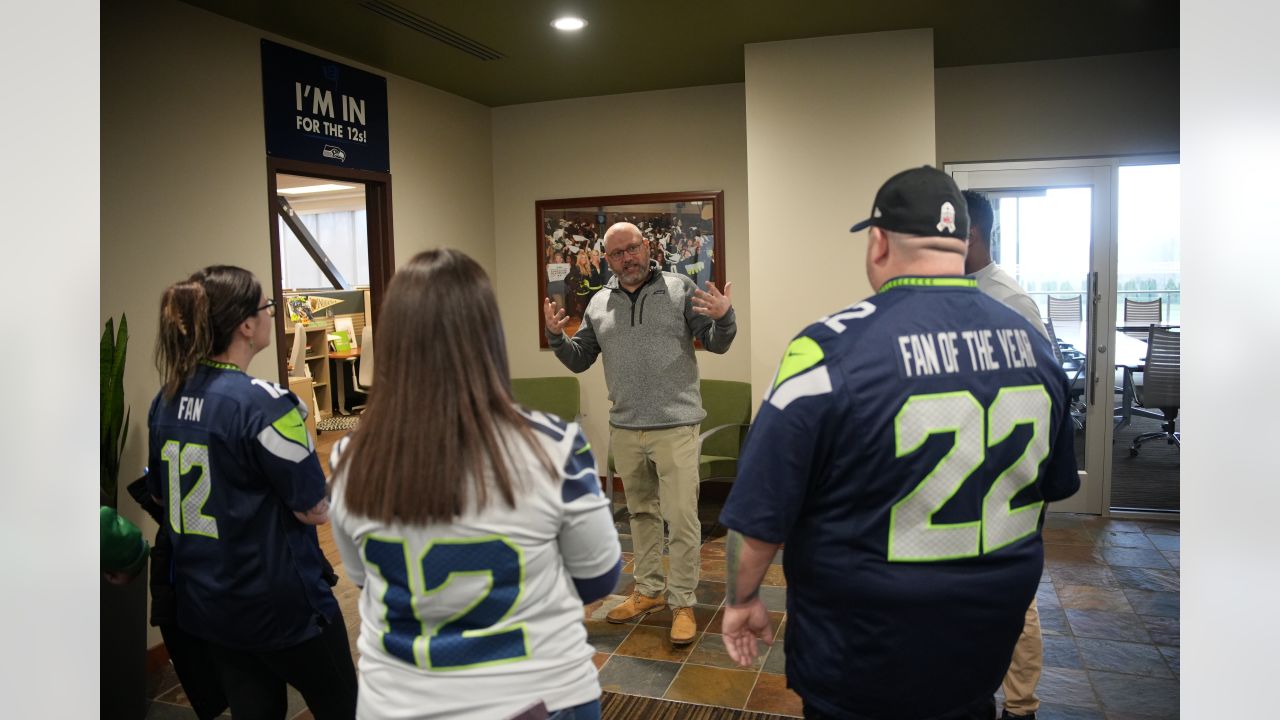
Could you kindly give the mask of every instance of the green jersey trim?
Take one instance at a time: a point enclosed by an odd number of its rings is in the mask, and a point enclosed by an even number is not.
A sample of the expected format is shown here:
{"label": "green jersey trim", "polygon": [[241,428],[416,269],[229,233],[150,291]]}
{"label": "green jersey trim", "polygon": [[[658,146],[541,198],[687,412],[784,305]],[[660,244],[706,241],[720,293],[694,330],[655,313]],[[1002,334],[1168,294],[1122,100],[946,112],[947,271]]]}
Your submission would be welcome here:
{"label": "green jersey trim", "polygon": [[883,293],[894,288],[907,286],[912,287],[950,287],[977,288],[977,280],[970,278],[942,277],[903,277],[888,281],[880,288],[879,293]]}
{"label": "green jersey trim", "polygon": [[780,365],[773,387],[776,388],[790,378],[814,366],[824,359],[824,354],[818,343],[809,337],[801,336],[792,341],[788,347]]}

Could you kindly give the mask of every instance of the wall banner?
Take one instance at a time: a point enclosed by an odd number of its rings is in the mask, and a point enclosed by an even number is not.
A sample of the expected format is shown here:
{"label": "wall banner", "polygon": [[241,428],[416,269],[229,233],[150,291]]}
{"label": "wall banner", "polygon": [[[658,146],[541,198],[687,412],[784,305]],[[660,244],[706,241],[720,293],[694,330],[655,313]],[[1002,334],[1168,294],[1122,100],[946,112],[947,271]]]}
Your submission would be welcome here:
{"label": "wall banner", "polygon": [[387,93],[385,78],[324,58],[263,39],[261,43],[266,151],[272,157],[314,162],[355,169],[389,172]]}

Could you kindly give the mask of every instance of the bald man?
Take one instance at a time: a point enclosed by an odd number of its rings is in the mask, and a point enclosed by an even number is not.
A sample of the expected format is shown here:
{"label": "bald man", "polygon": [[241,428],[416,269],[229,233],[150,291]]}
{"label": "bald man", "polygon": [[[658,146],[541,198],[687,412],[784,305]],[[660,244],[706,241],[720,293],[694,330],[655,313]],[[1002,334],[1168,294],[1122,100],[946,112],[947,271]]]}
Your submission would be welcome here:
{"label": "bald man", "polygon": [[851,229],[867,231],[866,273],[876,294],[810,324],[791,343],[752,426],[721,521],[728,528],[726,605],[722,626],[725,645],[733,660],[750,667],[758,656],[757,639],[773,643],[769,617],[757,590],[780,544],[785,543],[784,569],[788,584],[785,654],[788,685],[801,696],[806,718],[894,718],[898,720],[993,720],[995,690],[1001,683],[1043,570],[1042,520],[1046,503],[1071,496],[1078,488],[1066,379],[1048,341],[1015,311],[980,292],[976,281],[963,275],[969,220],[965,201],[949,175],[926,165],[891,176],[876,195],[870,218]]}
{"label": "bald man", "polygon": [[[610,426],[614,462],[624,486],[633,539],[635,591],[606,615],[609,622],[623,623],[672,607],[671,643],[689,645],[697,635],[692,607],[699,578],[701,533],[697,510],[700,424],[705,417],[699,390],[699,373],[692,341],[697,338],[708,351],[724,354],[737,334],[729,282],[722,292],[709,282],[705,291],[697,288],[690,277],[663,271],[651,258],[649,244],[635,224],[620,221],[609,228],[604,237],[605,258],[614,276],[590,299],[577,333],[569,339],[563,333],[568,314],[549,298],[544,300],[544,318],[549,345],[561,361],[576,374],[587,370],[603,353],[605,377],[611,401]],[[669,570],[665,578],[662,561],[664,519],[668,530]]]}

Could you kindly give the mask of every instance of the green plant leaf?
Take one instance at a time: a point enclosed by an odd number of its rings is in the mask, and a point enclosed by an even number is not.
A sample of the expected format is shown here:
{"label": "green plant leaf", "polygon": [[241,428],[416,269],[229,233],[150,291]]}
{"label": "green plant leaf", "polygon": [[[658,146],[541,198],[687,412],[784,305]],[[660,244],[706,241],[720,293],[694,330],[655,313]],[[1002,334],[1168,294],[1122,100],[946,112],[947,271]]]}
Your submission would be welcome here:
{"label": "green plant leaf", "polygon": [[128,340],[127,318],[122,314],[118,332],[112,318],[107,319],[100,345],[100,400],[101,422],[100,465],[100,492],[111,507],[115,507],[121,458],[127,441],[129,413],[125,406],[123,379]]}
{"label": "green plant leaf", "polygon": [[100,406],[102,441],[105,445],[108,436],[109,420],[109,404],[107,400],[111,393],[112,375],[111,371],[114,355],[115,334],[113,319],[109,318],[106,323],[100,342]]}

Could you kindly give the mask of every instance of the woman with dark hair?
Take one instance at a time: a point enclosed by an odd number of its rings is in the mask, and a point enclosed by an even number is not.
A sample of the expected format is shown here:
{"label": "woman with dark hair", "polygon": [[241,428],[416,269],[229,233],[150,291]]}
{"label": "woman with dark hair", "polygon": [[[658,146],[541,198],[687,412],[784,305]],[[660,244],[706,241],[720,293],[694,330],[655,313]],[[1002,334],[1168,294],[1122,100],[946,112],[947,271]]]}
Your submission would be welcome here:
{"label": "woman with dark hair", "polygon": [[254,355],[269,346],[273,332],[274,301],[266,299],[254,275],[236,266],[211,266],[166,289],[162,298],[156,362],[164,384],[149,410],[149,492],[168,514],[162,528],[172,545],[170,567],[178,628],[208,643],[208,653],[236,720],[284,718],[287,709],[286,682],[300,690],[316,719],[348,720],[354,716],[357,683],[341,612],[330,588],[335,580],[320,548],[314,526],[328,521],[325,479],[304,422],[305,406],[284,387],[246,375],[245,369]]}
{"label": "woman with dark hair", "polygon": [[555,719],[598,719],[600,687],[582,619],[582,606],[612,592],[620,570],[620,546],[589,446],[578,425],[513,403],[502,324],[488,277],[474,260],[455,250],[441,249],[419,253],[393,277],[380,313],[374,388],[359,428],[334,447],[333,534],[349,575],[361,587],[359,718],[366,720],[397,718],[503,719],[542,703]]}

